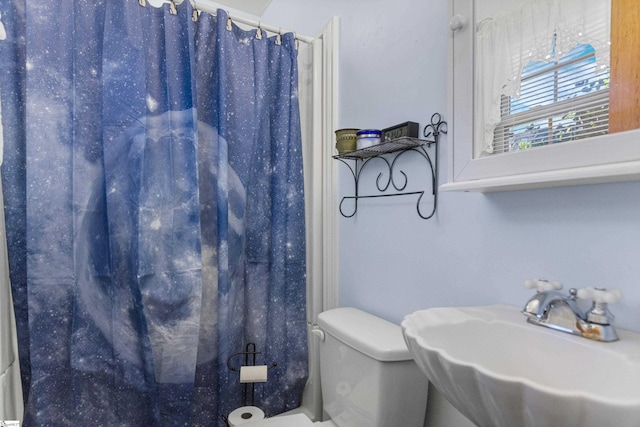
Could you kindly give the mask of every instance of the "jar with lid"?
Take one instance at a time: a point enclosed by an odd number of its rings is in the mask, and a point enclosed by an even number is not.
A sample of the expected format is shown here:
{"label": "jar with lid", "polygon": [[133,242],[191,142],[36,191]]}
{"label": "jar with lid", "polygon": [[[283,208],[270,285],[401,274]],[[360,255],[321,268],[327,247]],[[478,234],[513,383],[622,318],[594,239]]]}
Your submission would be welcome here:
{"label": "jar with lid", "polygon": [[357,149],[361,149],[370,147],[381,143],[381,137],[382,133],[380,130],[368,129],[364,129],[357,132]]}

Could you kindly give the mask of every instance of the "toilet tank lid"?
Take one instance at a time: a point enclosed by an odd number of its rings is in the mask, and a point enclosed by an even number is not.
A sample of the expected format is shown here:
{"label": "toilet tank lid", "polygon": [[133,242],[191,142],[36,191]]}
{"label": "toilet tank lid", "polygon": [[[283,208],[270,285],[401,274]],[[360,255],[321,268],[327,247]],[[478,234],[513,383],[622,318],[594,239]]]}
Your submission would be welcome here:
{"label": "toilet tank lid", "polygon": [[411,356],[404,340],[400,326],[355,308],[343,307],[322,312],[318,316],[318,326],[323,330],[337,339],[376,360],[384,362],[412,360]]}

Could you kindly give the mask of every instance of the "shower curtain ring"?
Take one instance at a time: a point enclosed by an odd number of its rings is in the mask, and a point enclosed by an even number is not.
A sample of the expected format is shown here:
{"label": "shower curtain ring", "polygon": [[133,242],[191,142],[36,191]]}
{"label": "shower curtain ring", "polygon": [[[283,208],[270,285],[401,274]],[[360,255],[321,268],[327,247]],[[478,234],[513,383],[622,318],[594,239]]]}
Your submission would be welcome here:
{"label": "shower curtain ring", "polygon": [[276,34],[276,39],[275,41],[276,45],[281,45],[282,43],[282,31],[280,26],[277,36]]}
{"label": "shower curtain ring", "polygon": [[197,22],[199,18],[199,12],[196,5],[195,0],[189,0],[192,8],[192,20],[193,22]]}
{"label": "shower curtain ring", "polygon": [[262,38],[262,32],[261,23],[259,20],[256,34],[256,38],[257,40],[261,40]]}
{"label": "shower curtain ring", "polygon": [[177,7],[174,0],[170,0],[170,14],[175,15],[177,15]]}
{"label": "shower curtain ring", "polygon": [[146,7],[146,0],[139,0],[139,5],[143,7]]}
{"label": "shower curtain ring", "polygon": [[227,15],[228,17],[226,25],[226,29],[227,31],[231,31],[232,29],[232,20],[230,16],[229,11],[227,11]]}
{"label": "shower curtain ring", "polygon": [[299,46],[299,41],[297,37],[297,33],[294,32],[293,34],[294,36],[294,46],[295,50],[298,50]]}

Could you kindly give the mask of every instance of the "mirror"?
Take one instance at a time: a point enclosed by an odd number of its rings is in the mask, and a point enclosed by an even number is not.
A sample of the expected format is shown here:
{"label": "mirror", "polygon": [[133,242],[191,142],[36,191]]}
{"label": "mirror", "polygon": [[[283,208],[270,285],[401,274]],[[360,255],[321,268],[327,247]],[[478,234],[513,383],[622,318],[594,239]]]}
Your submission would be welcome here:
{"label": "mirror", "polygon": [[475,23],[475,140],[474,157],[529,150],[547,145],[580,140],[608,133],[609,120],[610,48],[610,5],[608,0],[572,0],[560,2],[522,0],[512,1],[478,0],[476,4]]}
{"label": "mirror", "polygon": [[[640,179],[640,130],[639,112],[640,82],[637,78],[640,60],[627,52],[640,50],[640,43],[634,19],[640,7],[632,0],[613,0],[610,9],[605,0],[450,0],[450,113],[452,124],[449,178],[441,190],[494,191]],[[632,48],[627,45],[632,41],[638,45]]]}

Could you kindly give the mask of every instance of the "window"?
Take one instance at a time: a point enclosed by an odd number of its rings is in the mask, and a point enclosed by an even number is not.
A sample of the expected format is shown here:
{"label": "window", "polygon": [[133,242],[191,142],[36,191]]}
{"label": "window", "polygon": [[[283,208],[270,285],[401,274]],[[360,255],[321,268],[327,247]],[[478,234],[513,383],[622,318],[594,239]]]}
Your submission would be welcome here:
{"label": "window", "polygon": [[493,143],[494,153],[514,152],[547,145],[583,139],[608,133],[609,77],[609,67],[596,64],[594,48],[589,44],[580,44],[562,56],[553,47],[552,56],[561,56],[557,60],[549,62],[533,61],[523,68],[520,92],[518,97],[501,96],[500,121],[495,128]]}

